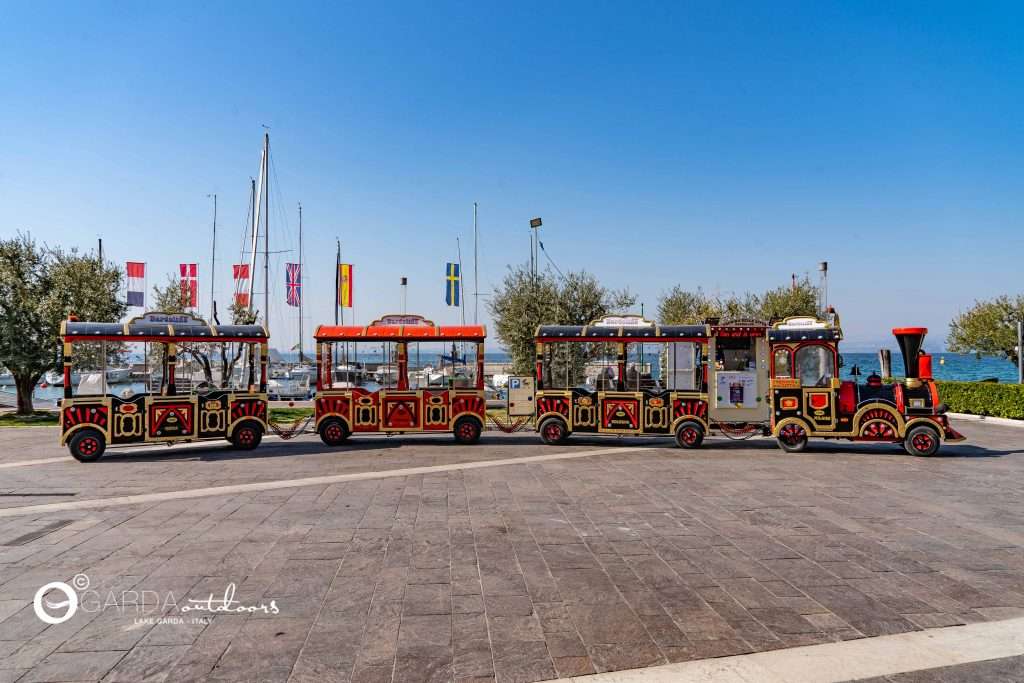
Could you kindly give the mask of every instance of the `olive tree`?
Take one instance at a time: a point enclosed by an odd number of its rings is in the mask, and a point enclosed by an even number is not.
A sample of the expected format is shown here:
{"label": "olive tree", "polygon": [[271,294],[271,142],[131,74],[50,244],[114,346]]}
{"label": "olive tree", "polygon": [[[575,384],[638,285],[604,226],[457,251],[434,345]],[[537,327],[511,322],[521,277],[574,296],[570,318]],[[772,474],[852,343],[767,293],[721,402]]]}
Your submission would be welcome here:
{"label": "olive tree", "polygon": [[1016,364],[1019,358],[1019,351],[1016,347],[1017,341],[1017,323],[1024,319],[1024,295],[1011,296],[1003,295],[990,300],[976,301],[972,307],[956,316],[951,322],[947,342],[949,350],[955,352],[990,354],[1004,357]]}
{"label": "olive tree", "polygon": [[[542,324],[582,325],[609,314],[624,312],[635,304],[636,297],[626,290],[614,290],[604,286],[591,274],[585,271],[571,272],[564,276],[549,271],[534,274],[526,264],[510,268],[503,281],[495,290],[489,305],[495,323],[497,336],[512,357],[514,371],[519,374],[532,374],[536,328]],[[576,348],[570,361],[575,373],[596,350]]]}
{"label": "olive tree", "polygon": [[60,359],[60,323],[73,313],[80,319],[100,322],[117,322],[124,314],[127,305],[119,297],[123,274],[119,268],[94,256],[80,254],[75,250],[66,251],[39,244],[30,235],[19,233],[16,237],[0,241],[0,363],[12,372],[17,392],[17,411],[21,416],[33,413],[32,393],[43,374],[56,367]]}

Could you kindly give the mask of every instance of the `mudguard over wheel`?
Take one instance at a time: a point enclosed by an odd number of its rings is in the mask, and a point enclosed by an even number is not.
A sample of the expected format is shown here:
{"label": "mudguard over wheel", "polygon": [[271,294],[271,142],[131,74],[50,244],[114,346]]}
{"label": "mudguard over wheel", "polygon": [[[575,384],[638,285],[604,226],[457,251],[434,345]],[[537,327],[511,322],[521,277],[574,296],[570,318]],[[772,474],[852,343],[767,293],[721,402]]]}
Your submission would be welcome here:
{"label": "mudguard over wheel", "polygon": [[544,443],[548,445],[558,445],[563,443],[567,440],[569,433],[567,426],[564,420],[556,417],[551,417],[544,420],[540,425],[538,431]]}
{"label": "mudguard over wheel", "polygon": [[453,428],[453,434],[457,443],[464,444],[474,444],[479,441],[482,430],[482,424],[478,418],[468,416],[464,416],[455,421]]}
{"label": "mudguard over wheel", "polygon": [[694,449],[701,446],[705,433],[704,429],[700,423],[690,420],[682,422],[677,428],[675,435],[676,443],[678,447]]}
{"label": "mudguard over wheel", "polygon": [[238,450],[251,450],[256,448],[260,444],[263,433],[262,425],[254,421],[247,421],[236,426],[230,438],[233,447]]}
{"label": "mudguard over wheel", "polygon": [[930,456],[935,454],[939,449],[941,442],[941,438],[937,429],[927,425],[919,424],[907,431],[903,444],[905,449],[910,455],[923,456]]}
{"label": "mudguard over wheel", "polygon": [[68,443],[68,447],[71,454],[77,461],[85,463],[98,461],[105,450],[106,443],[104,435],[98,430],[90,428],[85,428],[75,433]]}
{"label": "mudguard over wheel", "polygon": [[798,422],[791,422],[783,426],[780,430],[777,438],[777,442],[780,448],[789,453],[796,453],[804,451],[808,442],[808,433],[804,425]]}
{"label": "mudguard over wheel", "polygon": [[319,428],[319,435],[324,444],[332,447],[341,445],[349,438],[349,431],[343,420],[336,418],[327,418],[321,424]]}

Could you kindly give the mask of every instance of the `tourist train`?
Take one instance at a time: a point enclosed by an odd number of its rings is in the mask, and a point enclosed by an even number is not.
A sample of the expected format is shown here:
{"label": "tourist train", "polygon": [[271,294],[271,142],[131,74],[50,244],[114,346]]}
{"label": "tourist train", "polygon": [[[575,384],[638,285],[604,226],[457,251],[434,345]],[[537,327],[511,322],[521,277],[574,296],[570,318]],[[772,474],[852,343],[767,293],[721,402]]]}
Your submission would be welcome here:
{"label": "tourist train", "polygon": [[[791,317],[773,324],[749,320],[726,321],[710,320],[700,325],[660,325],[639,316],[610,316],[583,326],[541,325],[536,332],[536,375],[510,378],[509,414],[531,416],[542,439],[549,444],[563,443],[572,433],[671,436],[683,448],[698,448],[707,434],[715,432],[735,438],[760,434],[775,437],[780,447],[789,452],[802,452],[811,437],[901,443],[909,454],[933,455],[943,441],[958,441],[964,438],[951,427],[931,373],[931,356],[920,352],[926,328],[893,329],[905,360],[905,380],[886,383],[875,374],[862,384],[857,379],[840,380],[838,345],[842,335],[837,315],[831,310],[825,318]],[[616,358],[594,382],[574,382],[573,373],[580,364],[574,360],[592,353],[595,346],[610,350]],[[658,381],[644,371],[645,349],[657,349],[663,371]],[[639,350],[638,361],[628,365],[629,350]]]}
{"label": "tourist train", "polygon": [[[802,452],[811,438],[900,443],[910,455],[934,455],[942,443],[964,440],[950,425],[931,373],[931,356],[921,350],[926,328],[894,328],[904,362],[905,378],[887,381],[873,373],[862,383],[855,367],[846,380],[840,378],[842,329],[832,308],[822,317],[791,317],[780,321],[712,320],[690,325],[661,325],[636,315],[607,316],[583,326],[541,325],[536,332],[535,371],[529,376],[510,376],[504,407],[515,427],[531,421],[545,444],[563,444],[571,435],[670,436],[681,448],[697,448],[710,433],[736,438],[771,435],[785,452]],[[268,428],[267,331],[260,325],[215,326],[185,314],[150,313],[126,323],[64,322],[64,398],[61,403],[61,442],[82,462],[98,460],[107,445],[225,439],[240,449],[255,448]],[[342,446],[352,434],[451,433],[459,444],[477,443],[488,419],[484,379],[485,327],[478,325],[442,326],[416,315],[388,315],[365,326],[319,326],[317,333],[313,427],[326,445]],[[72,345],[84,341],[111,343],[144,342],[159,347],[159,385],[138,394],[73,396]],[[182,392],[177,380],[178,348],[184,345],[195,357],[197,347],[226,362],[221,378],[208,378]],[[417,373],[410,372],[410,360],[424,345],[438,347],[438,367],[416,363]],[[369,345],[382,361],[372,383],[364,370],[359,347]]]}

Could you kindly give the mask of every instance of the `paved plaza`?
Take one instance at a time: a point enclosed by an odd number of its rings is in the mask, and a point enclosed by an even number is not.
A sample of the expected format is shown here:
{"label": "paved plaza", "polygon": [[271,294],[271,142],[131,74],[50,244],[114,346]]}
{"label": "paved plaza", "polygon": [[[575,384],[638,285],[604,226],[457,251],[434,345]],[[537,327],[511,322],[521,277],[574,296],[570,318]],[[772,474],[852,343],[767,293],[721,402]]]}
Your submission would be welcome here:
{"label": "paved plaza", "polygon": [[[709,439],[699,451],[680,451],[666,439],[573,439],[564,446],[542,446],[534,434],[486,434],[478,446],[456,446],[449,436],[359,437],[342,449],[328,450],[314,436],[287,443],[270,438],[256,451],[240,453],[219,444],[110,450],[98,464],[80,465],[58,446],[56,428],[0,429],[0,683],[55,681],[534,681],[695,661],[1024,617],[1024,429],[960,420],[966,443],[944,447],[941,457],[913,459],[896,446],[816,442],[807,454],[785,455],[769,440]],[[1021,680],[1024,666],[1019,656],[875,679],[892,681]],[[69,620],[50,625],[36,615],[36,591],[54,580],[73,586],[79,605]],[[50,591],[51,611],[61,613],[60,592]]]}

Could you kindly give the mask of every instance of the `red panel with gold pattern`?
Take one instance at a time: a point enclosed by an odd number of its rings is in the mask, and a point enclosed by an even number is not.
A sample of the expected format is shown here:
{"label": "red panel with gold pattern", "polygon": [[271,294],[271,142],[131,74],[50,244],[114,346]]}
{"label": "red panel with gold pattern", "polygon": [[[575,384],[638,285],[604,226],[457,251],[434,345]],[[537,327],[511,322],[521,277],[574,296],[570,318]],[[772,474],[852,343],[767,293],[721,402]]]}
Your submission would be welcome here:
{"label": "red panel with gold pattern", "polygon": [[639,428],[640,402],[638,398],[611,398],[605,397],[602,402],[601,408],[602,420],[602,428],[620,430],[634,430]]}
{"label": "red panel with gold pattern", "polygon": [[63,414],[63,428],[66,433],[72,427],[81,424],[93,424],[105,431],[108,425],[108,408],[103,405],[74,405],[64,409]]}
{"label": "red panel with gold pattern", "polygon": [[401,396],[385,395],[382,401],[383,419],[383,428],[394,430],[419,430],[421,426],[421,414],[419,397],[415,394]]}
{"label": "red panel with gold pattern", "polygon": [[231,406],[231,421],[234,422],[240,419],[249,417],[266,421],[267,417],[267,405],[265,401],[259,400],[235,400]]}
{"label": "red panel with gold pattern", "polygon": [[677,419],[686,416],[695,416],[704,420],[707,420],[708,406],[706,401],[698,399],[676,399],[673,403],[673,419]]}
{"label": "red panel with gold pattern", "polygon": [[194,435],[194,404],[190,402],[171,403],[167,402],[149,405],[149,436],[154,438],[169,437],[185,437]]}
{"label": "red panel with gold pattern", "polygon": [[481,396],[474,394],[458,394],[452,401],[451,417],[454,417],[462,413],[470,412],[484,418],[486,410],[486,404],[484,400]]}

